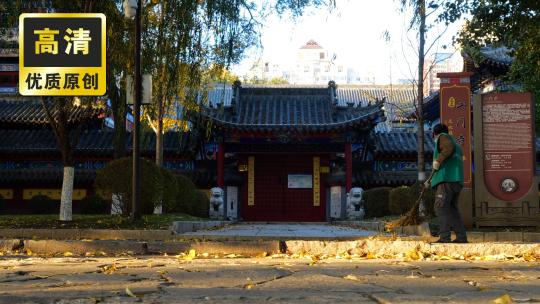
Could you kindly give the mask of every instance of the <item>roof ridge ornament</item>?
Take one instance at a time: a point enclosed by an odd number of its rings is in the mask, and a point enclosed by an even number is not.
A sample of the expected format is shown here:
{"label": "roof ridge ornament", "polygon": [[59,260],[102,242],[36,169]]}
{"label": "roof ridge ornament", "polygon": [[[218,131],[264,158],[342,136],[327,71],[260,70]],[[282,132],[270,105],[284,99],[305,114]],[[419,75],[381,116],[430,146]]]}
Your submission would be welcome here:
{"label": "roof ridge ornament", "polygon": [[242,84],[240,80],[239,81],[238,79],[233,82],[233,94],[231,98],[231,104],[233,116],[237,114],[237,108],[239,104],[240,92],[241,87],[242,89]]}
{"label": "roof ridge ornament", "polygon": [[332,106],[335,107],[337,107],[339,103],[338,104],[337,91],[336,93],[337,87],[336,82],[332,80],[328,82],[328,86],[330,94]]}

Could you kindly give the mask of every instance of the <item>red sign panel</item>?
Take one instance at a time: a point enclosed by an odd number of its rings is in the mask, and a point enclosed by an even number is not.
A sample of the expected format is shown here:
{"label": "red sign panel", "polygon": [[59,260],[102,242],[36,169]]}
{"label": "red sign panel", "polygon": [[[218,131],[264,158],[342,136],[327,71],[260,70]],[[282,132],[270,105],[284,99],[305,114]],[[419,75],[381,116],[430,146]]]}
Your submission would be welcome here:
{"label": "red sign panel", "polygon": [[534,107],[531,93],[493,93],[482,95],[483,148],[484,152],[484,181],[489,192],[498,199],[508,201],[515,201],[527,194],[531,187],[535,172],[534,137],[534,122],[533,113]]}
{"label": "red sign panel", "polygon": [[471,113],[470,94],[469,75],[464,73],[446,73],[438,77],[444,76],[441,78],[440,101],[440,115],[441,123],[447,125],[450,133],[461,147],[463,151],[464,179],[464,185],[467,189],[472,187],[472,171],[471,166],[472,162],[471,145]]}

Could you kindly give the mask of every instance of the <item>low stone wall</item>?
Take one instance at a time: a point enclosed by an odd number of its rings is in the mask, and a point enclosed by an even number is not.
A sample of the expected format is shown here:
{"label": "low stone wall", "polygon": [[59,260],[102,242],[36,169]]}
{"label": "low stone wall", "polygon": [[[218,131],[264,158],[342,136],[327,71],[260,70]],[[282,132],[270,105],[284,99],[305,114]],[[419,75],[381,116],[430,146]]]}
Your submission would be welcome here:
{"label": "low stone wall", "polygon": [[[487,231],[468,231],[467,234],[469,242],[473,243],[490,242],[504,242],[527,243],[540,243],[540,232],[529,232],[495,231],[491,232]],[[383,233],[387,232],[394,233],[401,236],[419,236],[427,238],[431,238],[431,234],[428,223],[424,223],[420,225],[399,227],[391,231],[385,231],[385,223],[381,221],[338,221],[333,224],[363,229],[373,231],[377,231]]]}
{"label": "low stone wall", "polygon": [[28,228],[20,229],[0,229],[0,239],[33,239],[74,240],[158,240],[167,241],[177,239],[176,235],[183,233],[222,227],[231,222],[221,221],[177,221],[173,223],[171,230],[139,230],[117,229],[32,229]]}

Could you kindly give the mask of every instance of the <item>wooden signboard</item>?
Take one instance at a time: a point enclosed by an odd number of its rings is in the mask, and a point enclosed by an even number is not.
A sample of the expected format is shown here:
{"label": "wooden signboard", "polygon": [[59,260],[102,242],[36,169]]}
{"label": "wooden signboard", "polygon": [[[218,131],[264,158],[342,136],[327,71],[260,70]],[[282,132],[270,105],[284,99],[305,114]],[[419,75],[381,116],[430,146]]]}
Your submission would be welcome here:
{"label": "wooden signboard", "polygon": [[470,228],[473,224],[473,196],[472,189],[473,185],[472,176],[472,159],[471,108],[470,76],[473,74],[469,72],[457,72],[453,73],[438,73],[437,75],[440,79],[440,119],[442,123],[448,126],[449,132],[456,140],[457,143],[461,146],[463,153],[464,188],[461,192],[459,199],[459,210],[465,225]]}
{"label": "wooden signboard", "polygon": [[475,192],[475,203],[477,226],[540,226],[540,219],[535,172],[534,102],[531,93],[490,93],[475,96],[475,162],[476,166],[475,179],[476,183]]}
{"label": "wooden signboard", "polygon": [[469,82],[470,73],[438,73],[437,76],[441,78],[440,99],[440,119],[442,123],[448,126],[449,132],[456,140],[463,150],[464,180],[464,188],[472,188],[472,165],[471,142],[471,119],[470,88],[470,80]]}

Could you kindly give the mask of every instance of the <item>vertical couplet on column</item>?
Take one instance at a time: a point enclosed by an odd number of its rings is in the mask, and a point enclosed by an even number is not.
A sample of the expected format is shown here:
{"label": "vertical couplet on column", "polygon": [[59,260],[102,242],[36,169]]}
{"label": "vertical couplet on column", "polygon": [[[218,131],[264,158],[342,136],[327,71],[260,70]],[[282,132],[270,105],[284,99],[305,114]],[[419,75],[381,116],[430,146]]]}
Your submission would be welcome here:
{"label": "vertical couplet on column", "polygon": [[248,159],[248,206],[254,206],[254,189],[255,169],[255,157],[253,156],[249,156]]}
{"label": "vertical couplet on column", "polygon": [[313,157],[313,206],[320,206],[320,157]]}
{"label": "vertical couplet on column", "polygon": [[352,144],[348,142],[345,146],[345,154],[346,184],[346,192],[348,193],[352,187]]}

